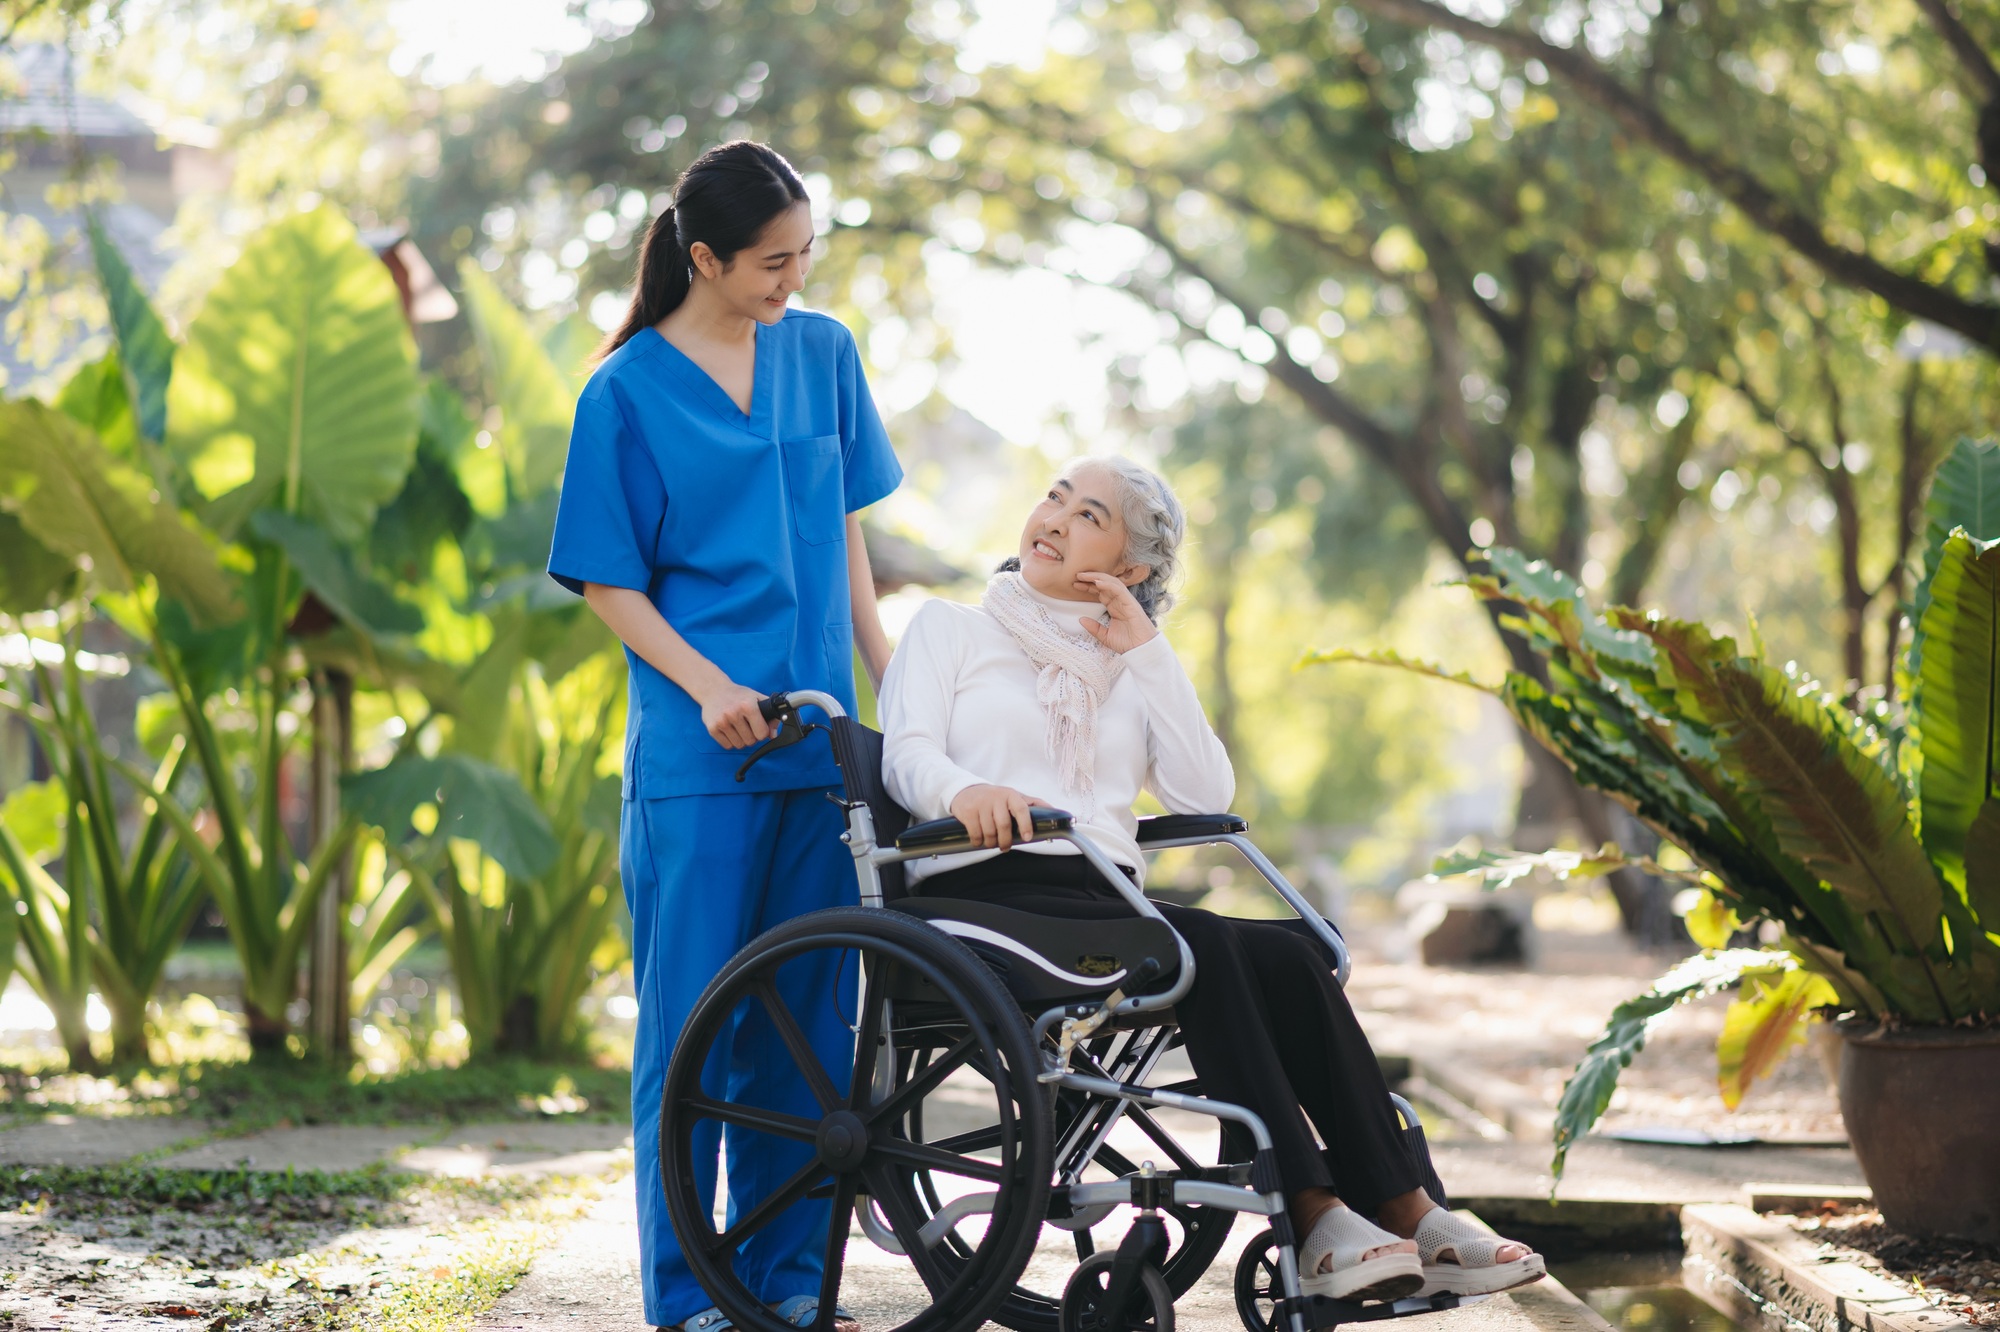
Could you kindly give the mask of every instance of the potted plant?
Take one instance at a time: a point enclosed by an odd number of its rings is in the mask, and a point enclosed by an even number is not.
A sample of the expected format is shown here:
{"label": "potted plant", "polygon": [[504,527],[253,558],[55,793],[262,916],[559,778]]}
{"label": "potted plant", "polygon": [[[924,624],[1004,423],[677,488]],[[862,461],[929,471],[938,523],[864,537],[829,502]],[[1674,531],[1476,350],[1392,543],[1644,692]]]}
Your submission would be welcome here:
{"label": "potted plant", "polygon": [[[1933,482],[1925,569],[1910,609],[1914,632],[1899,675],[1907,702],[1899,710],[1879,701],[1856,712],[1791,666],[1772,666],[1753,630],[1746,645],[1693,624],[1619,606],[1593,612],[1575,579],[1502,548],[1489,552],[1491,573],[1466,580],[1478,596],[1520,607],[1515,623],[1545,665],[1545,679],[1514,672],[1492,689],[1525,731],[1686,855],[1686,877],[1704,892],[1689,925],[1704,951],[1619,1008],[1566,1087],[1555,1126],[1557,1179],[1566,1149],[1599,1118],[1654,1019],[1681,1001],[1738,987],[1720,1042],[1720,1081],[1730,1099],[1777,1059],[1813,1013],[1832,1017],[1843,1040],[1838,1091],[1852,1144],[1887,1222],[1905,1232],[2000,1240],[2000,1142],[1990,1127],[2000,1097],[2000,539],[2000,444],[1961,441]],[[1492,855],[1460,859],[1439,869],[1503,878],[1539,864],[1562,874],[1595,874],[1627,860],[1609,846],[1596,854]],[[1469,680],[1383,654],[1323,652],[1310,661],[1367,660]],[[1740,926],[1758,927],[1770,948],[1723,948]]]}

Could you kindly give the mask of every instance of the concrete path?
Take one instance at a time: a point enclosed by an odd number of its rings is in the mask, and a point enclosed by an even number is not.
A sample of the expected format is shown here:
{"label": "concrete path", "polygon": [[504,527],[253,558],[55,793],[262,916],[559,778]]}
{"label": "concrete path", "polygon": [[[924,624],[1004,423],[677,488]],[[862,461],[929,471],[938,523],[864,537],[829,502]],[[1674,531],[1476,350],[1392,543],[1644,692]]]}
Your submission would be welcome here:
{"label": "concrete path", "polygon": [[[639,1289],[636,1224],[629,1178],[608,1192],[589,1216],[573,1225],[560,1243],[542,1254],[526,1277],[475,1323],[475,1332],[543,1332],[560,1327],[594,1332],[647,1332]],[[1424,1320],[1425,1332],[1608,1332],[1608,1325],[1560,1285],[1549,1283]],[[891,1327],[909,1320],[930,1302],[908,1262],[882,1252],[855,1231],[848,1244],[848,1291],[842,1297],[866,1329]],[[1242,1332],[1233,1296],[1233,1271],[1244,1246],[1262,1230],[1262,1224],[1244,1217],[1232,1233],[1228,1245],[1199,1285],[1176,1303],[1176,1326],[1196,1332]],[[1050,1228],[1022,1281],[1031,1288],[1057,1295],[1077,1259],[1070,1237]]]}

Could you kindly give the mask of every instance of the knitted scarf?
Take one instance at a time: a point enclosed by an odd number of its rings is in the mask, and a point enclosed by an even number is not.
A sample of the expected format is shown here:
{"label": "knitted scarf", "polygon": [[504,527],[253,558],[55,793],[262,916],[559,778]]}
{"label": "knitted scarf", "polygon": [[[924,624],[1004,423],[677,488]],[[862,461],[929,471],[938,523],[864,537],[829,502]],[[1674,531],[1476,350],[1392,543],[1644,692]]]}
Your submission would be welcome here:
{"label": "knitted scarf", "polygon": [[1038,671],[1037,698],[1046,713],[1046,748],[1068,793],[1089,797],[1093,791],[1097,712],[1123,667],[1121,657],[1085,634],[1060,627],[1032,593],[1024,577],[1017,572],[1001,572],[990,581],[982,599],[982,608],[1007,630]]}

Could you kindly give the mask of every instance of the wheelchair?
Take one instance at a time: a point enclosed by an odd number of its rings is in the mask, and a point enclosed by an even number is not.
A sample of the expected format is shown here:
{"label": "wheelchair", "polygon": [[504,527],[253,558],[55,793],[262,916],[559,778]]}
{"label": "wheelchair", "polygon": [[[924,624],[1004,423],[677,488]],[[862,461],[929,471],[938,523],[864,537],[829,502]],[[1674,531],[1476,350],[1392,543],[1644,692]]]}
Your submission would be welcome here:
{"label": "wheelchair", "polygon": [[[1443,1310],[1488,1297],[1444,1294],[1367,1304],[1302,1293],[1292,1228],[1266,1125],[1249,1109],[1201,1097],[1194,1081],[1148,1085],[1178,1036],[1172,1007],[1194,982],[1193,955],[1159,911],[1063,810],[1033,810],[1034,841],[1067,840],[1127,899],[1132,918],[1089,922],[1042,917],[978,901],[927,900],[905,886],[904,863],[973,848],[955,818],[913,824],[881,784],[882,739],[821,691],[795,691],[762,701],[776,733],[748,756],[737,777],[768,753],[826,731],[844,781],[845,842],[858,876],[860,907],[822,910],[784,922],[747,944],[710,983],[685,1024],[665,1076],[660,1151],[669,1218],[690,1268],[718,1307],[745,1332],[791,1332],[737,1271],[742,1244],[805,1201],[828,1204],[815,1332],[833,1332],[838,1303],[874,1332],[968,1332],[989,1318],[1017,1332],[1172,1332],[1175,1303],[1218,1258],[1239,1212],[1269,1221],[1236,1264],[1234,1302],[1248,1332],[1298,1332]],[[1243,818],[1217,814],[1141,818],[1138,837],[1144,851],[1224,843],[1244,855],[1325,947],[1343,984],[1351,963],[1340,936],[1249,839]],[[746,1103],[714,1086],[714,1051],[753,1010],[778,1033],[802,1086],[791,1109]],[[705,1205],[694,1136],[719,1130],[733,1149],[753,1133],[794,1170],[759,1197]],[[813,966],[837,979],[823,999],[855,1035],[852,1069],[830,1069],[816,1056],[779,978]],[[1056,1292],[1028,1271],[1045,1226],[1071,1233],[1079,1261]],[[1445,1203],[1416,1111],[1397,1096],[1408,1148],[1434,1198]],[[1175,1139],[1161,1109],[1216,1120],[1217,1147],[1203,1152]],[[1125,1121],[1160,1153],[1137,1164],[1109,1141]],[[1116,1246],[1099,1249],[1092,1231],[1120,1208],[1132,1209],[1132,1223]]]}

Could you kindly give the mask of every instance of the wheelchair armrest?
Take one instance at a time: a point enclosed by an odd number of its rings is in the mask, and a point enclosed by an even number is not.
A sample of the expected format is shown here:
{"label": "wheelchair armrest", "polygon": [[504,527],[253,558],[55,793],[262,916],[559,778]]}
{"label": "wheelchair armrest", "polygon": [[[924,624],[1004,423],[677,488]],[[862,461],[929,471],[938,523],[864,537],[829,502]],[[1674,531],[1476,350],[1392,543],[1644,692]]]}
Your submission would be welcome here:
{"label": "wheelchair armrest", "polygon": [[1143,848],[1147,843],[1172,841],[1198,837],[1220,837],[1248,832],[1248,821],[1241,816],[1228,813],[1211,814],[1175,814],[1138,819],[1137,840]]}
{"label": "wheelchair armrest", "polygon": [[[920,851],[935,854],[972,849],[967,831],[959,819],[948,817],[911,825],[895,839],[896,850],[907,852]],[[1034,806],[1031,810],[1032,824],[1036,839],[1060,832],[1073,831],[1075,818],[1070,812]]]}

